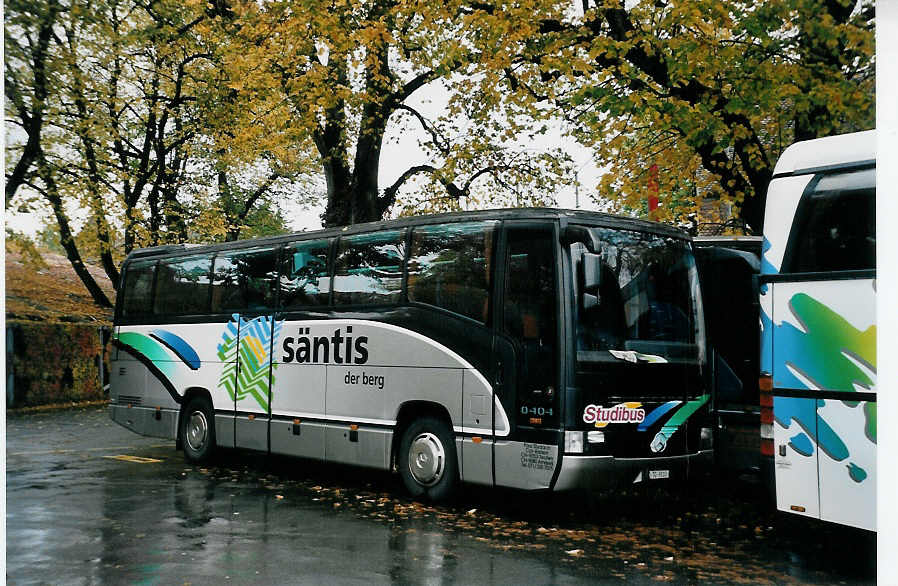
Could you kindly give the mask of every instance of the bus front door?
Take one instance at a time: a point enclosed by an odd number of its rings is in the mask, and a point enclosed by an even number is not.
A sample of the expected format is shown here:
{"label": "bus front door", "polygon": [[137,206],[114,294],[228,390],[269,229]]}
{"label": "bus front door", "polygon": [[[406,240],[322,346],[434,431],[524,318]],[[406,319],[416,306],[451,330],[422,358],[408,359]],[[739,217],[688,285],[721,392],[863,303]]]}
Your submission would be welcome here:
{"label": "bus front door", "polygon": [[272,357],[272,340],[277,337],[277,329],[281,326],[275,323],[272,314],[240,314],[238,320],[238,336],[234,391],[235,429],[235,447],[264,451],[268,450],[271,391],[270,386]]}
{"label": "bus front door", "polygon": [[557,462],[558,427],[560,419],[558,395],[558,353],[559,325],[557,237],[552,223],[524,222],[506,222],[499,286],[502,292],[496,324],[497,335],[495,340],[497,409],[504,411],[494,418],[496,439],[494,445],[495,481],[497,485],[529,489],[548,488]]}

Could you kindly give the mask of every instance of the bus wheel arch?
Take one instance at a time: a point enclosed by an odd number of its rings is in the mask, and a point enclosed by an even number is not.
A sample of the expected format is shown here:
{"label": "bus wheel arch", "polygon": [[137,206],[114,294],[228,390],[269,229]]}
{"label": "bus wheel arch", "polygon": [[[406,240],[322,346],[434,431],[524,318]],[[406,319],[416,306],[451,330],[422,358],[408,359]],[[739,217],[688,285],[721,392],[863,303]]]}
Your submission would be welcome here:
{"label": "bus wheel arch", "polygon": [[392,444],[392,460],[401,477],[406,488],[414,497],[436,502],[448,500],[455,494],[459,480],[459,465],[450,415],[444,406],[428,402],[409,402],[400,407]]}
{"label": "bus wheel arch", "polygon": [[216,445],[214,410],[211,395],[207,389],[196,387],[187,389],[182,400],[178,428],[178,445],[183,451],[186,459],[193,464],[208,461],[215,451]]}

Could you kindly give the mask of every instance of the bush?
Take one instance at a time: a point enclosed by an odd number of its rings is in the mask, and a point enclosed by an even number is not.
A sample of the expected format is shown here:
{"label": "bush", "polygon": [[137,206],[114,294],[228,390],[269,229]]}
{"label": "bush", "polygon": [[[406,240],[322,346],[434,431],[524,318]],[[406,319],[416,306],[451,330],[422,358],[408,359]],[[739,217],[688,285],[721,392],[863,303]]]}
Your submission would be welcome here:
{"label": "bush", "polygon": [[102,354],[104,365],[104,372],[108,374],[108,343],[105,348],[101,340],[101,328],[95,325],[39,322],[21,322],[12,324],[7,323],[7,328],[13,328],[14,341],[13,345],[12,370],[14,378],[13,408],[77,401],[100,400],[106,397],[100,379],[99,359]]}

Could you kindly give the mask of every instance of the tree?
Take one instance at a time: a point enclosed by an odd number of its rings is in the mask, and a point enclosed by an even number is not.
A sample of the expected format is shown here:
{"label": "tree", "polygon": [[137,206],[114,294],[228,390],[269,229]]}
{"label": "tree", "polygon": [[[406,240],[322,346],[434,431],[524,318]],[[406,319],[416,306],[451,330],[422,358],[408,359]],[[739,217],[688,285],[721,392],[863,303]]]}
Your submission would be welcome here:
{"label": "tree", "polygon": [[[263,3],[238,1],[212,23],[200,25],[207,37],[218,46],[224,69],[220,83],[233,90],[238,101],[252,106],[234,114],[241,117],[240,127],[256,131],[237,137],[223,132],[215,143],[283,141],[279,137],[289,133],[321,167],[327,186],[327,205],[322,221],[329,226],[381,219],[413,179],[424,180],[423,191],[453,206],[456,201],[474,195],[478,186],[512,187],[522,181],[538,190],[547,188],[547,178],[560,175],[564,165],[554,153],[533,153],[511,143],[541,129],[530,115],[538,109],[533,100],[507,97],[494,83],[525,38],[538,31],[532,16],[561,17],[566,2],[530,0],[499,8],[477,2],[423,3],[409,0],[333,1],[326,7],[308,0],[281,0]],[[388,128],[410,122],[419,124],[425,135],[420,147],[430,162],[410,166],[393,184],[379,190],[380,157]],[[442,84],[449,96],[445,111],[434,119],[424,116],[413,100],[422,88]]]}
{"label": "tree", "polygon": [[693,197],[677,209],[663,208],[653,217],[681,221],[698,213],[701,200],[711,197],[738,207],[737,224],[745,230],[760,232],[764,198],[776,159],[790,142],[834,133],[870,128],[873,124],[873,34],[872,3],[865,0],[790,0],[756,3],[733,0],[647,1],[636,2],[583,0],[584,16],[542,22],[545,34],[526,48],[509,73],[531,83],[518,85],[531,93],[553,94],[574,125],[576,138],[595,147],[597,162],[610,168],[599,187],[599,194],[632,209],[645,199],[653,165],[659,166],[660,193],[693,193]]}
{"label": "tree", "polygon": [[[197,232],[189,226],[200,217],[220,223],[222,236],[238,237],[240,229],[229,226],[227,214],[206,214],[211,209],[223,209],[225,200],[240,209],[237,214],[243,228],[257,218],[272,230],[283,229],[283,219],[275,210],[260,215],[255,206],[270,200],[268,191],[300,174],[302,161],[255,150],[247,144],[237,153],[211,147],[210,131],[216,124],[240,132],[234,119],[228,119],[228,90],[217,85],[214,53],[194,31],[207,17],[205,3],[143,2],[132,0],[70,1],[45,0],[37,2],[9,2],[5,15],[7,119],[21,129],[8,132],[7,206],[17,197],[20,204],[37,192],[52,210],[66,254],[99,305],[111,304],[85,269],[69,215],[76,209],[91,227],[80,230],[81,247],[95,251],[112,282],[118,286],[117,262],[135,247],[187,240],[216,231]],[[242,191],[219,192],[218,186],[239,175]],[[290,152],[289,145],[281,147],[281,154]]]}
{"label": "tree", "polygon": [[[4,71],[5,92],[8,97],[8,110],[27,138],[19,153],[12,171],[7,175],[6,202],[8,206],[18,188],[27,183],[40,193],[50,205],[59,227],[60,241],[73,268],[99,306],[111,307],[110,301],[86,268],[77,247],[63,204],[63,196],[48,157],[45,145],[46,121],[52,93],[58,82],[58,65],[51,52],[51,47],[60,16],[66,9],[54,0],[50,0],[45,4],[34,6],[11,1],[5,14],[5,41],[7,61]],[[42,182],[41,186],[33,183],[33,174]]]}

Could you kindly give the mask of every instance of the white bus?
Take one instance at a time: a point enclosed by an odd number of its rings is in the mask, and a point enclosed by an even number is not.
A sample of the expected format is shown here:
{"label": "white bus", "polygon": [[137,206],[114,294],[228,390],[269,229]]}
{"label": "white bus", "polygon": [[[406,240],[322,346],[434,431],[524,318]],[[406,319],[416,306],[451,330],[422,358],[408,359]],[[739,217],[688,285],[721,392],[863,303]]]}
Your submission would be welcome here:
{"label": "white bus", "polygon": [[870,530],[876,529],[876,443],[877,429],[875,221],[875,130],[796,143],[784,151],[775,169],[766,204],[760,297],[762,319],[760,388],[762,409],[761,452],[770,476],[774,479],[777,509]]}
{"label": "white bus", "polygon": [[135,251],[126,259],[116,308],[110,403],[111,418],[135,432],[177,440],[189,461],[204,461],[217,448],[239,448],[397,471],[412,494],[435,501],[450,497],[459,481],[534,490],[563,490],[682,477],[693,463],[711,458],[704,326],[696,268],[688,235],[663,225],[593,213],[552,210],[506,210],[421,217],[209,246],[165,246]]}

